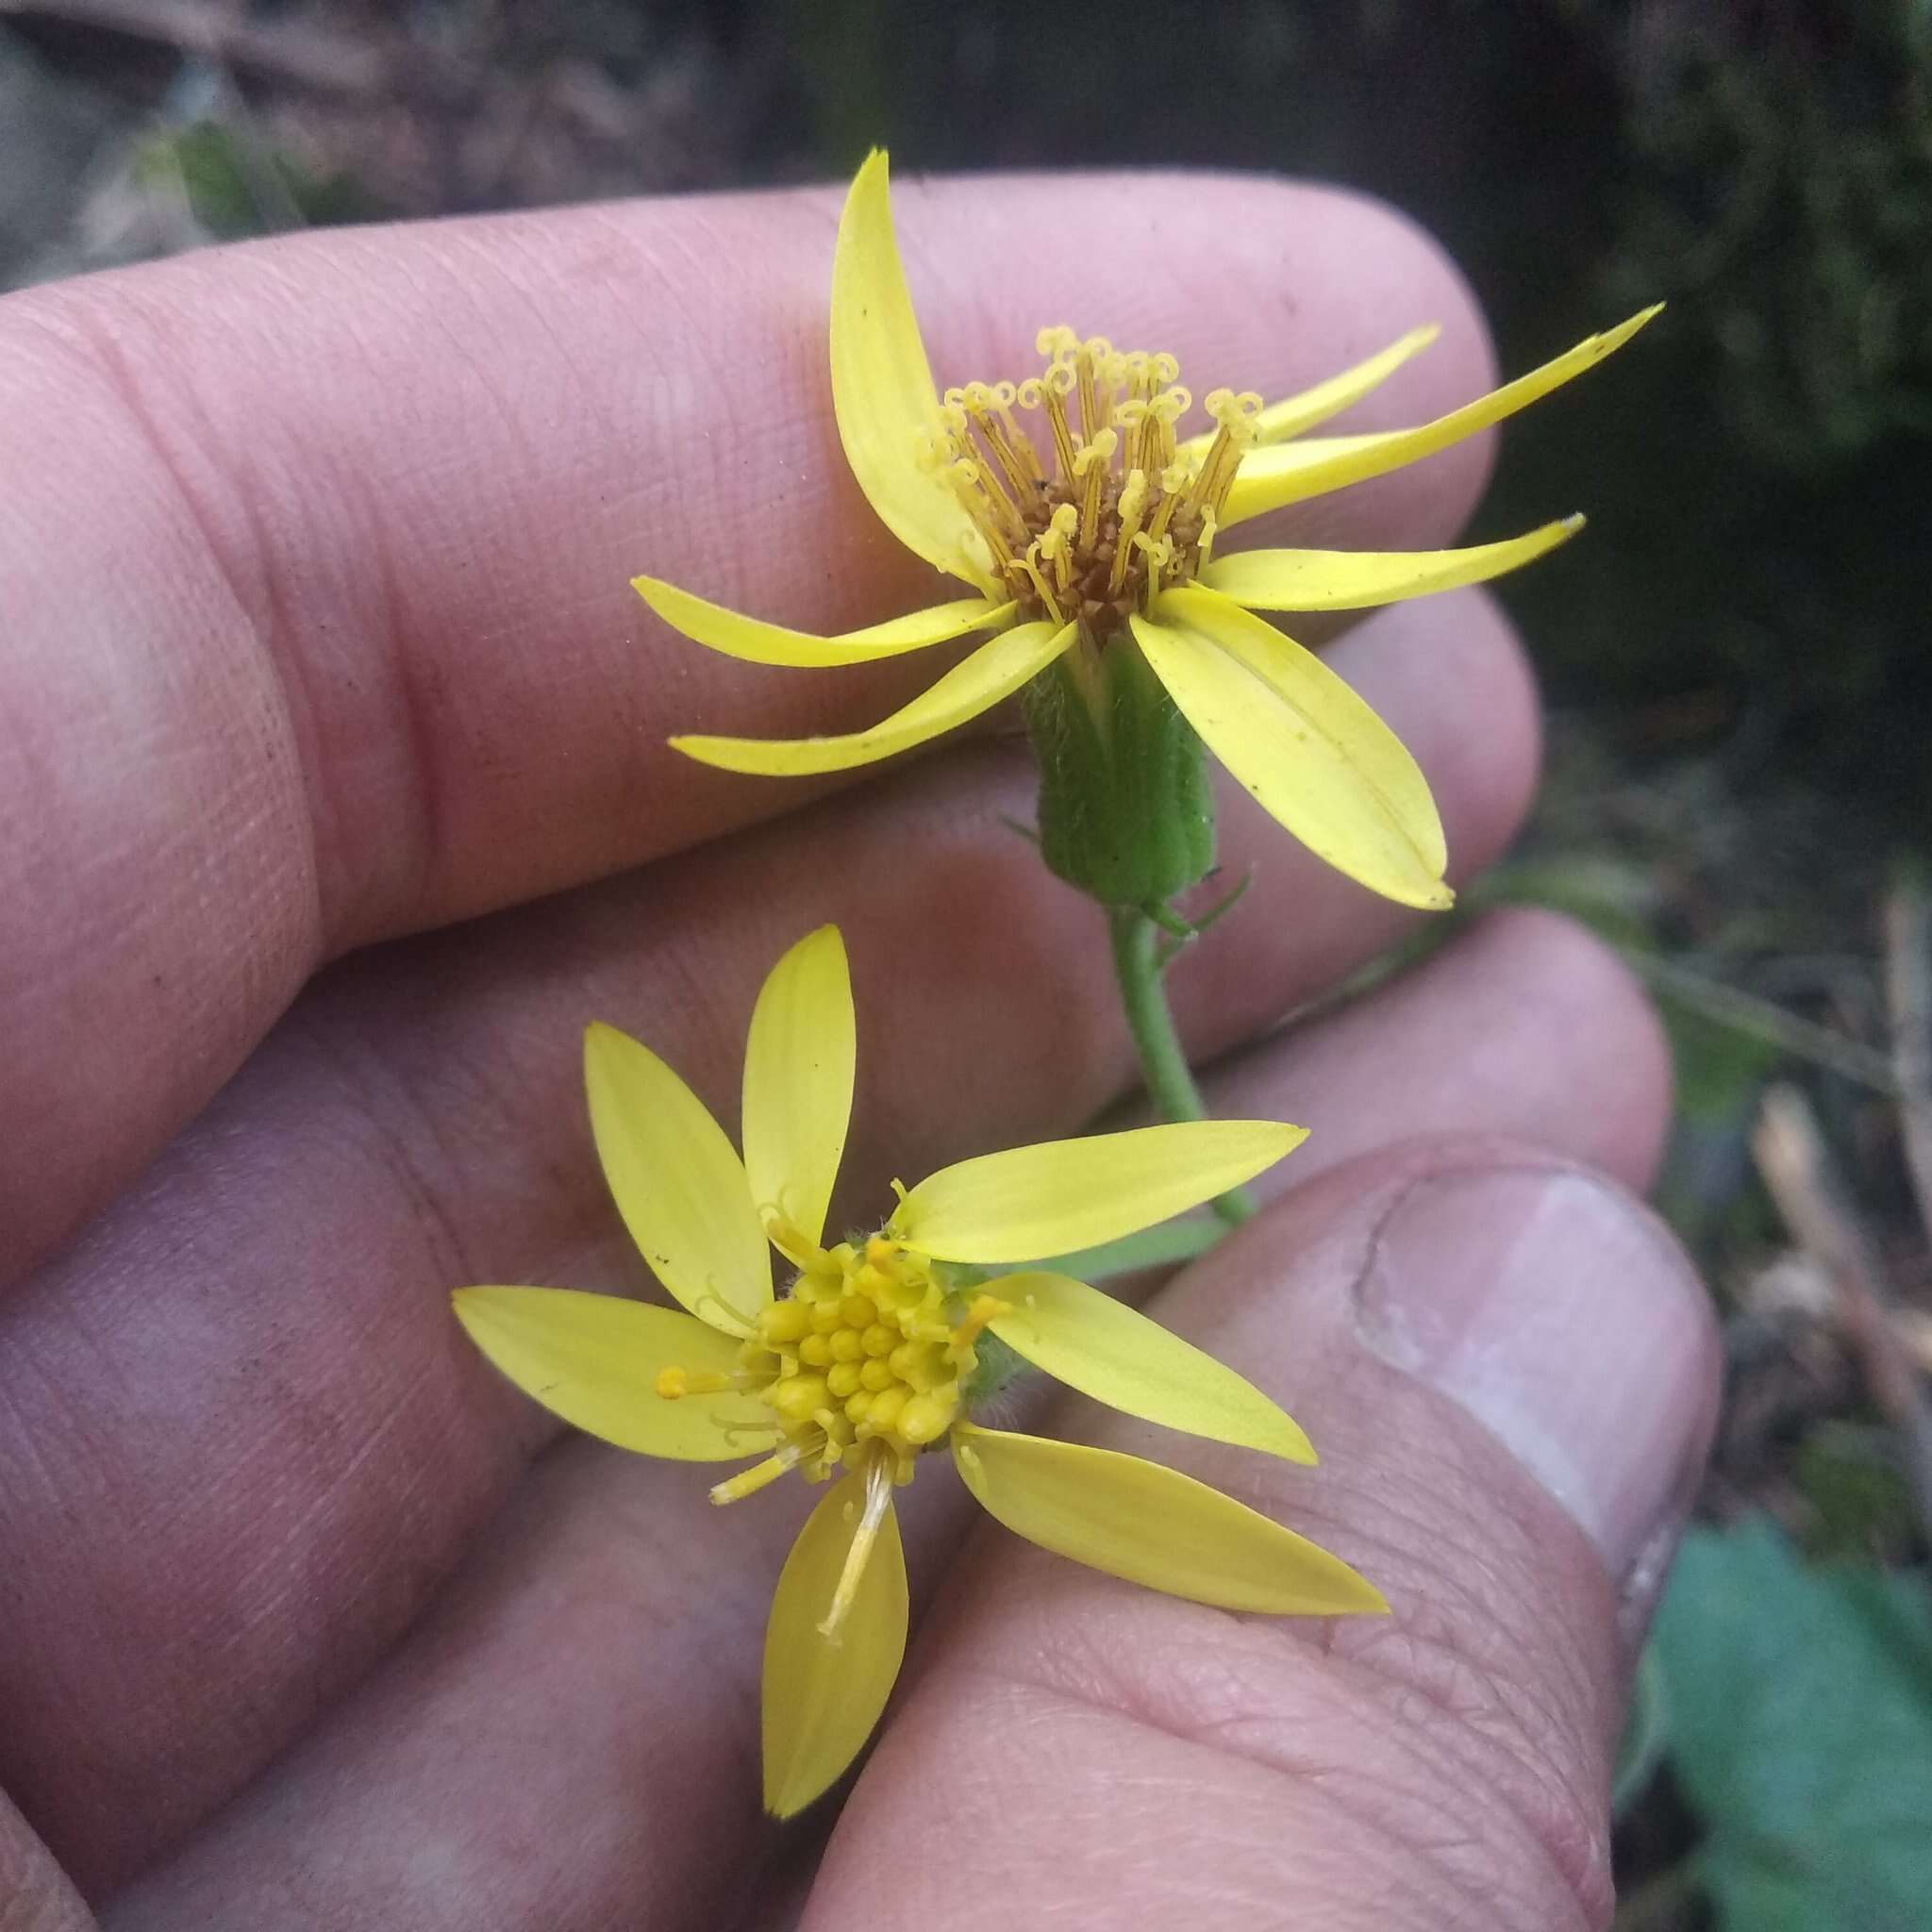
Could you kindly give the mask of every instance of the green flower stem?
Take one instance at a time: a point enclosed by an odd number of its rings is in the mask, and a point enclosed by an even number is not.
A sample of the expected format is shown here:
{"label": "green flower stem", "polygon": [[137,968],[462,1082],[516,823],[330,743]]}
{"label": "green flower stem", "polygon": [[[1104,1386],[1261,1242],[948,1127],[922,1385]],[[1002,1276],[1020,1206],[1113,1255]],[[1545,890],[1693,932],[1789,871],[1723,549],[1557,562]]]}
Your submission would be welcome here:
{"label": "green flower stem", "polygon": [[[1127,1024],[1150,1095],[1164,1120],[1179,1123],[1204,1120],[1208,1114],[1176,1033],[1166,995],[1158,925],[1144,911],[1129,906],[1109,908],[1114,967]],[[1214,1199],[1211,1209],[1230,1227],[1251,1219],[1256,1207],[1247,1190],[1237,1188]]]}

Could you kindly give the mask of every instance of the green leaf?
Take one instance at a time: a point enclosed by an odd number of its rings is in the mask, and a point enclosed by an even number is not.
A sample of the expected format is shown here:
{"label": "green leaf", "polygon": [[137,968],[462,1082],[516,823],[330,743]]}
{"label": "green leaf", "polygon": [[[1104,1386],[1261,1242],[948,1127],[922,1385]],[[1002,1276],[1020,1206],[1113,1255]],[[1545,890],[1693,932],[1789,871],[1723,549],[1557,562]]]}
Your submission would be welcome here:
{"label": "green leaf", "polygon": [[1845,1567],[1807,1567],[1790,1543],[1768,1524],[1753,1523],[1726,1531],[1692,1531],[1682,1551],[1653,1640],[1664,1672],[1677,1781],[1707,1829],[1699,1865],[1725,1932],[1907,1932],[1932,1924],[1932,1607],[1913,1578]]}

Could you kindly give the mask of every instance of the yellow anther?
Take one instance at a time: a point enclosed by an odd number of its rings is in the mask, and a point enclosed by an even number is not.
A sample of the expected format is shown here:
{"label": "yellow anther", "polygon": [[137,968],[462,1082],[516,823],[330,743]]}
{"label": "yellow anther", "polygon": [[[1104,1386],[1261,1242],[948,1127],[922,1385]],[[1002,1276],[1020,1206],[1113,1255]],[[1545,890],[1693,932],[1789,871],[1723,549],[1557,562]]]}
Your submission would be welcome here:
{"label": "yellow anther", "polygon": [[833,1358],[828,1337],[823,1334],[810,1334],[804,1338],[797,1346],[797,1357],[800,1361],[809,1366],[822,1368],[829,1365]]}
{"label": "yellow anther", "polygon": [[819,1334],[828,1334],[843,1324],[837,1303],[820,1302],[812,1307],[809,1312],[809,1324],[812,1332]]}
{"label": "yellow anther", "polygon": [[900,1332],[893,1326],[875,1322],[865,1329],[861,1337],[862,1351],[869,1357],[887,1357],[901,1340]]}
{"label": "yellow anther", "polygon": [[861,1372],[857,1364],[849,1360],[838,1361],[826,1374],[825,1385],[831,1396],[841,1403],[858,1391],[861,1385]]}
{"label": "yellow anther", "polygon": [[867,1421],[874,1398],[870,1391],[860,1390],[850,1396],[846,1402],[844,1410],[845,1418],[857,1427]]}
{"label": "yellow anther", "polygon": [[861,1363],[858,1371],[860,1387],[877,1393],[895,1385],[897,1379],[887,1362],[875,1357],[870,1357]]}

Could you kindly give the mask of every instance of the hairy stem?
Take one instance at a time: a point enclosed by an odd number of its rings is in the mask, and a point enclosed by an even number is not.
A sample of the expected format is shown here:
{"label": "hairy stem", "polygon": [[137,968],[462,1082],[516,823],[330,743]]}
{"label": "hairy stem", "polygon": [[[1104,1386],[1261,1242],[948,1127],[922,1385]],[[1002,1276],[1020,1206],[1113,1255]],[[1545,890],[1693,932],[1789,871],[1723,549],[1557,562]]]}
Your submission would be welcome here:
{"label": "hairy stem", "polygon": [[[1109,914],[1115,972],[1126,1020],[1149,1093],[1161,1116],[1169,1122],[1201,1121],[1208,1114],[1176,1033],[1167,1000],[1157,924],[1145,912],[1134,908],[1114,908]],[[1212,1209],[1226,1225],[1235,1226],[1254,1216],[1255,1205],[1246,1189],[1234,1189],[1213,1200]]]}

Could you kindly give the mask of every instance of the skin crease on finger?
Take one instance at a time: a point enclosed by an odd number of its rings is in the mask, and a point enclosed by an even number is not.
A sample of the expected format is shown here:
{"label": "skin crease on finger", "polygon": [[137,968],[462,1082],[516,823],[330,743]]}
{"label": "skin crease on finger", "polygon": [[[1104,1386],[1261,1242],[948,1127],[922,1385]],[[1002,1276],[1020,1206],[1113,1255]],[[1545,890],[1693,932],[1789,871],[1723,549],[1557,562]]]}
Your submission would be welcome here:
{"label": "skin crease on finger", "polygon": [[[515,1508],[430,1618],[349,1702],[181,1853],[108,1907],[113,1932],[281,1924],[356,1927],[406,1923],[428,1932],[473,1924],[483,1901],[498,1932],[717,1925],[738,1906],[774,1836],[755,1821],[758,1627],[798,1505],[708,1512],[700,1476],[568,1441],[543,1458]],[[1644,1178],[1664,1118],[1668,1078],[1653,1016],[1629,980],[1591,938],[1551,919],[1494,920],[1356,1008],[1229,1065],[1208,1090],[1218,1112],[1238,1093],[1283,1112],[1307,1111],[1342,1146],[1382,1147],[1404,1132],[1536,1133],[1561,1154],[1603,1158],[1629,1183]],[[915,1599],[928,1598],[970,1513],[948,1471],[938,1469],[904,1498]],[[999,1870],[1006,1825],[992,1819],[938,1861],[941,1882]],[[1355,1497],[1310,1511],[1326,1474],[1314,1472],[1279,1514],[1298,1527],[1337,1541]],[[1578,974],[1596,995],[1592,1026],[1580,1029],[1552,967]],[[1341,1032],[1373,1028],[1386,1048],[1357,1075],[1346,1071]],[[974,1680],[997,1682],[1011,1642],[993,1639],[961,1665]],[[1200,1445],[1151,1429],[1137,1449],[1187,1467]],[[1159,1600],[1128,1591],[1129,1606],[1088,1636],[1162,1614]],[[1057,1792],[1055,1815],[1076,1833],[1091,1803],[1071,1784]],[[1266,1346],[1228,1357],[1265,1363],[1271,1392],[1290,1385]],[[903,1916],[872,1900],[845,1924],[894,1924]],[[989,1562],[1016,1547],[990,1528],[974,1547]],[[1386,1713],[1364,1712],[1379,1760],[1391,1731]],[[1247,1491],[1256,1474],[1238,1461],[1215,1478]],[[1097,1440],[1091,1409],[1067,1428],[1076,1440]],[[1519,1071],[1508,1082],[1480,1076],[1491,1058]],[[1268,1621],[1213,1619],[1255,1631]]]}
{"label": "skin crease on finger", "polygon": [[[807,628],[866,623],[931,599],[937,584],[886,536],[846,474],[829,412],[825,315],[836,192],[659,202],[275,241],[13,295],[0,303],[0,471],[35,480],[9,500],[0,560],[9,597],[0,766],[0,899],[13,915],[0,981],[11,1106],[40,1123],[29,1150],[0,1152],[0,1283],[16,1274],[145,1160],[217,1089],[322,959],[361,941],[432,925],[605,874],[798,802],[797,790],[695,772],[663,742],[680,725],[780,735],[844,728],[882,714],[931,675],[917,658],[808,678],[730,662],[670,637],[627,587],[644,570]],[[941,382],[1030,369],[1035,327],[1063,318],[1177,352],[1199,375],[1279,390],[1323,376],[1423,318],[1441,320],[1443,339],[1357,412],[1369,429],[1424,417],[1481,391],[1491,369],[1469,293],[1442,256],[1398,216],[1338,192],[1257,180],[1142,176],[899,185],[903,239]],[[1488,458],[1481,441],[1330,500],[1306,525],[1313,540],[1374,545],[1447,541],[1475,497]],[[1068,246],[1013,250],[1048,197]]]}
{"label": "skin crease on finger", "polygon": [[[137,1868],[291,1740],[394,1640],[502,1497],[536,1440],[537,1415],[475,1360],[447,1315],[446,1290],[474,1278],[628,1287],[641,1279],[602,1191],[583,1119],[578,1046],[585,1019],[602,1016],[650,1038],[730,1123],[745,1019],[761,974],[801,930],[830,917],[846,931],[860,1001],[860,1088],[840,1214],[876,1217],[890,1178],[1004,1142],[1074,1130],[1129,1078],[1093,909],[1048,877],[1000,815],[1027,808],[1027,762],[1018,747],[981,746],[624,881],[346,964],[309,994],[218,1105],[84,1241],[0,1311],[0,1459],[39,1474],[0,1497],[0,1536],[17,1566],[0,1618],[0,1780],[93,1890]],[[1457,854],[1474,868],[1501,849],[1524,809],[1536,758],[1532,694],[1520,655],[1491,604],[1461,593],[1383,612],[1337,647],[1336,661],[1408,738],[1432,774]],[[1178,979],[1181,1018],[1197,1051],[1224,1051],[1416,923],[1312,860],[1235,793],[1224,825],[1227,861],[1258,870],[1241,917]]]}

